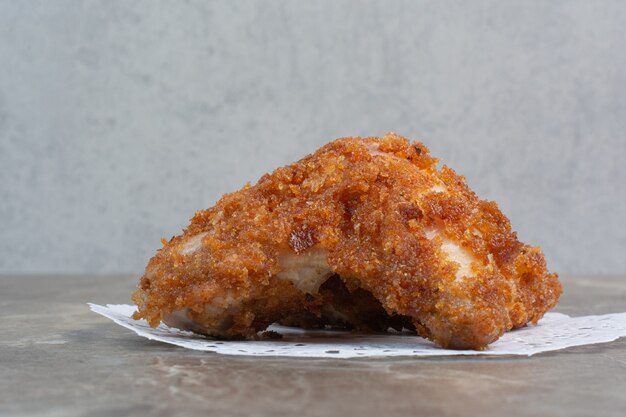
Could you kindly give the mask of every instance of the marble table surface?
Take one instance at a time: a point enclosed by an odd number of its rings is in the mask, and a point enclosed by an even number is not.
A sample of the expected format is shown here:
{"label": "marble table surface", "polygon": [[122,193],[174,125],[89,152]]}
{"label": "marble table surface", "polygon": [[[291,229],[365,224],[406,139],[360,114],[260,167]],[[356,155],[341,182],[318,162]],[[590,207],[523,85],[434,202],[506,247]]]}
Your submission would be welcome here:
{"label": "marble table surface", "polygon": [[[503,416],[626,416],[626,338],[607,344],[580,347],[529,357],[467,357],[334,360],[319,360],[233,357],[189,350],[144,339],[89,311],[86,302],[105,303],[127,303],[137,278],[129,276],[74,275],[1,275],[0,280],[0,416],[115,416],[138,415],[164,416],[179,415],[200,416],[332,416],[460,415]],[[562,276],[565,293],[556,311],[572,315],[597,314],[626,311],[626,276]]]}

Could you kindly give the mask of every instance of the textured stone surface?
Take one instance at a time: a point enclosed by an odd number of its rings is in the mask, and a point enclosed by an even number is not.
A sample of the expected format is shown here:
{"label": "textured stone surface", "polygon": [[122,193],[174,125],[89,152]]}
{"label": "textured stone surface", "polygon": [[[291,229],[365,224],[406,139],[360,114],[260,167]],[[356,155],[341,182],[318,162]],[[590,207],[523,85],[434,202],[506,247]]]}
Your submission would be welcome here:
{"label": "textured stone surface", "polygon": [[[0,276],[0,416],[118,416],[148,414],[158,416],[232,416],[325,416],[334,415],[387,416],[405,415],[534,416],[624,416],[626,410],[626,338],[606,344],[574,348],[527,358],[461,358],[350,360],[311,360],[233,357],[188,350],[144,339],[89,311],[84,302],[126,302],[137,278],[129,276]],[[565,296],[556,310],[572,315],[599,314],[624,311],[626,295],[625,277],[578,276],[564,278]]]}
{"label": "textured stone surface", "polygon": [[624,192],[626,141],[626,4],[622,1],[488,1],[462,2],[344,1],[291,2],[287,1],[0,1],[0,271],[140,272],[162,237],[177,234],[196,210],[209,206],[224,192],[235,190],[269,170],[296,159],[336,137],[347,135],[378,135],[391,130],[425,142],[433,152],[466,177],[481,197],[497,200],[524,240],[543,247],[552,268],[566,272],[626,273],[626,200]]}

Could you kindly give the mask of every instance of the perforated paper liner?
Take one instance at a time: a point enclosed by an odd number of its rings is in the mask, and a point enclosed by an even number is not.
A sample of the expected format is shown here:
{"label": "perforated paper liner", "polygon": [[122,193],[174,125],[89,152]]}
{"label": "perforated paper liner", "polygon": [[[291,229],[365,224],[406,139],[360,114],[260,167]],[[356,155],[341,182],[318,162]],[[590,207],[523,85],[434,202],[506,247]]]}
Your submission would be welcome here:
{"label": "perforated paper liner", "polygon": [[163,324],[153,329],[143,320],[136,321],[131,318],[137,307],[129,305],[110,305],[103,306],[89,303],[91,310],[112,320],[116,323],[133,331],[142,337],[195,350],[207,351],[227,355],[235,355],[316,358],[365,358],[411,356],[493,355],[523,355],[530,356],[538,353],[563,349],[575,346],[610,342],[626,335],[626,313],[621,313],[591,316],[572,317],[559,313],[549,313],[535,326],[531,325],[527,327],[506,333],[484,351],[442,349],[431,342],[413,334],[361,334],[348,331],[310,330],[273,325],[269,329],[281,334],[283,338],[274,340],[226,341],[214,339],[186,331],[182,331]]}

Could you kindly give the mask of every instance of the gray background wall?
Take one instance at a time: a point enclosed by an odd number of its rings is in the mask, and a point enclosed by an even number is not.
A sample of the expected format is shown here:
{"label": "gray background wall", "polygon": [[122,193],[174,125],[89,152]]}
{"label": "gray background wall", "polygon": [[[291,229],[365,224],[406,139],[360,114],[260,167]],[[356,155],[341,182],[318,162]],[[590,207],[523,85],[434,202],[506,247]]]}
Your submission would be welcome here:
{"label": "gray background wall", "polygon": [[496,200],[524,241],[542,246],[553,269],[572,273],[626,273],[626,167],[626,1],[475,1],[469,2],[333,1],[22,1],[0,0],[0,272],[140,272],[163,236],[177,234],[196,210],[212,205],[220,195],[308,153],[335,137],[350,135],[379,135],[391,130],[425,142],[438,157],[464,175],[480,197]]}

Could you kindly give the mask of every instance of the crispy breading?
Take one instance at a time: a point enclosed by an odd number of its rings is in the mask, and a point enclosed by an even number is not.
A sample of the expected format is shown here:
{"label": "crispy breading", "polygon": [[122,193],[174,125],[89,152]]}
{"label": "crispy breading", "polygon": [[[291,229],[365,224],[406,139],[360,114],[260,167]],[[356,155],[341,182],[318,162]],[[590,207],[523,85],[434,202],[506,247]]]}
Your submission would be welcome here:
{"label": "crispy breading", "polygon": [[507,330],[536,322],[557,303],[562,291],[557,275],[548,271],[541,249],[520,243],[508,220],[493,202],[480,200],[468,187],[464,178],[445,166],[437,170],[437,161],[422,143],[409,141],[395,133],[381,137],[337,139],[299,161],[263,176],[257,184],[223,196],[214,207],[196,213],[184,234],[173,238],[151,259],[132,299],[139,306],[135,318],[145,318],[153,327],[164,321],[172,325],[222,337],[253,337],[273,322],[306,325],[349,325],[362,329],[380,330],[381,326],[409,327],[443,347],[481,349],[500,337]]}

